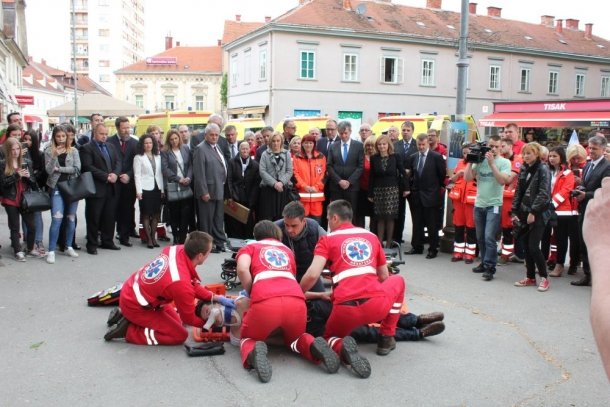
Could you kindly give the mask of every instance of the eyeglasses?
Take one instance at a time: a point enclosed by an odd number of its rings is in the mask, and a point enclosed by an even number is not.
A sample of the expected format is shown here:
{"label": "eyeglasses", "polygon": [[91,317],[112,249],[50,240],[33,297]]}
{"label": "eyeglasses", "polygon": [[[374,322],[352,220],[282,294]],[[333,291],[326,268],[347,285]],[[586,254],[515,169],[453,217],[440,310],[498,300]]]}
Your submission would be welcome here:
{"label": "eyeglasses", "polygon": [[372,130],[370,129],[361,129],[358,131],[363,132],[369,132]]}
{"label": "eyeglasses", "polygon": [[327,131],[333,131],[337,130],[337,128],[326,128]]}

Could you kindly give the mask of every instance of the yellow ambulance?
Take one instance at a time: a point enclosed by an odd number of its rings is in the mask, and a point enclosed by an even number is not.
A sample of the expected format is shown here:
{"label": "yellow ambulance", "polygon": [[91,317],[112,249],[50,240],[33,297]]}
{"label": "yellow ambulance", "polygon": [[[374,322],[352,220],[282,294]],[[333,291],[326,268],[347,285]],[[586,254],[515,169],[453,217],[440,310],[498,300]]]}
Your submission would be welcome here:
{"label": "yellow ambulance", "polygon": [[237,131],[237,140],[243,140],[245,135],[245,131],[251,131],[255,132],[262,129],[266,126],[265,122],[259,118],[240,118],[238,119],[231,119],[226,123],[225,127],[231,125],[235,126]]}

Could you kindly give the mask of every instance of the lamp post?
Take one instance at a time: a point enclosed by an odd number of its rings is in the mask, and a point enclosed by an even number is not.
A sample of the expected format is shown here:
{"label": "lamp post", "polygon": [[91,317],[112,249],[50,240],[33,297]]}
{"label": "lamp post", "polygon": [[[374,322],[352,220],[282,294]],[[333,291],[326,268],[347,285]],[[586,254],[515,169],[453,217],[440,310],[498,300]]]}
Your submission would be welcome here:
{"label": "lamp post", "polygon": [[71,0],[72,14],[72,54],[73,64],[74,86],[74,127],[78,132],[78,119],[77,88],[78,82],[77,75],[76,52],[76,11],[75,0]]}

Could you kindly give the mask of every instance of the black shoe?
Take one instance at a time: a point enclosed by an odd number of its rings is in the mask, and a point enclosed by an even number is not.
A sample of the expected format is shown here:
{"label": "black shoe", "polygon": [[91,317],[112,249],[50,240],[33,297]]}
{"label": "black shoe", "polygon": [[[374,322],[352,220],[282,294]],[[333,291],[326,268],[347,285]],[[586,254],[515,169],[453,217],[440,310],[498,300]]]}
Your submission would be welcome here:
{"label": "black shoe", "polygon": [[425,326],[419,330],[419,334],[421,339],[431,336],[437,335],[441,333],[445,330],[445,326],[444,322],[440,321],[437,321]]}
{"label": "black shoe", "polygon": [[405,253],[403,254],[410,255],[416,255],[423,254],[423,249],[418,249],[412,248],[411,250],[403,252]]}
{"label": "black shoe", "polygon": [[591,284],[591,279],[590,275],[585,275],[582,279],[573,281],[572,280],[571,285],[576,286],[590,286]]}
{"label": "black shoe", "polygon": [[247,357],[247,361],[248,365],[256,371],[259,378],[261,382],[266,383],[271,379],[272,373],[272,368],[270,363],[267,358],[267,345],[261,341],[257,341],[254,348]]}
{"label": "black shoe", "polygon": [[485,269],[484,263],[480,263],[480,264],[472,269],[472,272],[477,273],[482,273],[486,270]]}
{"label": "black shoe", "polygon": [[106,245],[101,245],[100,248],[110,250],[121,250],[121,248],[120,247],[115,245],[116,244],[108,244]]}
{"label": "black shoe", "polygon": [[549,261],[545,264],[547,264],[547,267],[549,271],[551,271],[555,268],[556,262],[552,261]]}
{"label": "black shoe", "polygon": [[343,337],[342,345],[341,356],[343,360],[346,364],[350,365],[355,374],[362,378],[368,378],[371,373],[371,368],[370,364],[367,359],[359,355],[356,342],[353,337],[349,336]]}
{"label": "black shoe", "polygon": [[487,281],[491,281],[494,278],[495,270],[496,272],[495,268],[491,267],[486,267],[485,270],[482,275],[483,280]]}
{"label": "black shoe", "polygon": [[426,256],[426,259],[432,259],[437,257],[437,253],[439,253],[435,250],[430,250]]}
{"label": "black shoe", "polygon": [[170,241],[170,238],[166,236],[162,236],[164,237],[159,237],[157,238],[161,241],[166,241],[166,242]]}
{"label": "black shoe", "polygon": [[157,248],[161,246],[156,242],[153,242],[153,246]]}
{"label": "black shoe", "polygon": [[147,248],[150,249],[154,249],[155,246],[152,244],[147,244]]}
{"label": "black shoe", "polygon": [[340,366],[340,361],[338,355],[330,348],[325,340],[321,337],[317,337],[311,345],[310,350],[313,357],[317,360],[322,362],[326,368],[329,373],[336,373]]}
{"label": "black shoe", "polygon": [[120,240],[119,243],[124,246],[128,247],[132,247],[133,246],[132,243],[129,242],[129,240]]}
{"label": "black shoe", "polygon": [[376,351],[377,354],[383,356],[387,355],[393,350],[396,348],[396,341],[394,337],[392,336],[387,336],[381,335],[378,341],[378,343]]}
{"label": "black shoe", "polygon": [[135,230],[131,232],[130,237],[136,238],[140,238],[140,236]]}
{"label": "black shoe", "polygon": [[79,245],[75,243],[72,246],[73,249],[79,251],[83,248]]}
{"label": "black shoe", "polygon": [[128,320],[123,317],[116,324],[111,326],[103,337],[107,341],[114,339],[120,339],[125,338],[127,331],[128,327],[130,324]]}
{"label": "black shoe", "polygon": [[86,250],[88,254],[92,255],[96,255],[98,254],[97,249],[98,248],[92,247],[87,247]]}
{"label": "black shoe", "polygon": [[570,265],[567,272],[568,275],[575,275],[577,272],[578,266],[574,265]]}
{"label": "black shoe", "polygon": [[442,321],[444,318],[444,314],[441,312],[434,312],[426,314],[422,314],[417,317],[416,328],[421,328],[434,322]]}
{"label": "black shoe", "polygon": [[113,325],[118,323],[119,321],[123,316],[121,311],[119,307],[116,307],[111,310],[107,320],[107,326],[109,327]]}

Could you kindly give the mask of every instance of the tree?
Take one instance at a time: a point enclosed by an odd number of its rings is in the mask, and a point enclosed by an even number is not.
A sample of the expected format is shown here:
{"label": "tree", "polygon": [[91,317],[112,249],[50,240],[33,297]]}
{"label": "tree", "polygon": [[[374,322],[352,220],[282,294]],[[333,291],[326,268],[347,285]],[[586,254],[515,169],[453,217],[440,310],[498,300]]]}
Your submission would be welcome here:
{"label": "tree", "polygon": [[227,106],[227,100],[228,78],[227,73],[223,74],[220,90],[221,104],[223,108]]}

